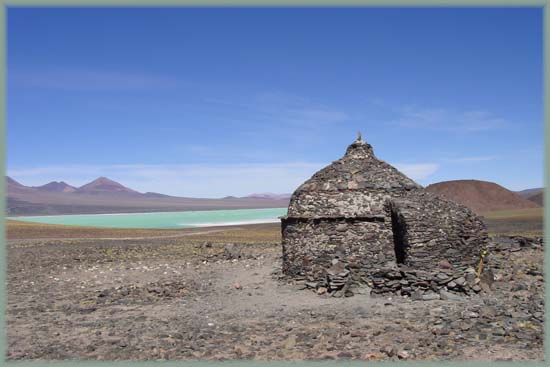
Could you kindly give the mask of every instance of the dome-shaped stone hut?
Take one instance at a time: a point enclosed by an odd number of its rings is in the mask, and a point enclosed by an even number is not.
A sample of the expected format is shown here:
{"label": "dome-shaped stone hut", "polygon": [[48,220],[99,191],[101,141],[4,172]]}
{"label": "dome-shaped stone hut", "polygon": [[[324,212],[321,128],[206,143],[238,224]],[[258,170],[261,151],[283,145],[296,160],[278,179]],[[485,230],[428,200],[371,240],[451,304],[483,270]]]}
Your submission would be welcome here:
{"label": "dome-shaped stone hut", "polygon": [[483,221],[468,208],[430,193],[392,166],[376,158],[371,146],[359,138],[348,147],[345,156],[316,173],[296,190],[291,197],[287,216],[282,217],[283,272],[287,277],[304,278],[330,291],[348,291],[350,284],[368,283],[375,292],[396,291],[406,295],[416,289],[437,290],[443,287],[453,290],[454,279],[460,283],[454,291],[467,291],[467,285],[461,280],[479,264],[481,253],[487,241],[487,235]]}

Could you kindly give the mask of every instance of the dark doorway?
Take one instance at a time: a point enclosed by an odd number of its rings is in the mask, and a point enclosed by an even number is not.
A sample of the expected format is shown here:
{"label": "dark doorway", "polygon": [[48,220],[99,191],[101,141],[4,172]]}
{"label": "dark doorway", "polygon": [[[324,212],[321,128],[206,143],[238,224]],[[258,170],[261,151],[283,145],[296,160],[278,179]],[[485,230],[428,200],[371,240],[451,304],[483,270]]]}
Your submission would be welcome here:
{"label": "dark doorway", "polygon": [[408,244],[407,239],[407,226],[404,217],[394,205],[390,206],[392,226],[393,235],[394,247],[396,258],[396,262],[399,264],[404,264],[406,260]]}

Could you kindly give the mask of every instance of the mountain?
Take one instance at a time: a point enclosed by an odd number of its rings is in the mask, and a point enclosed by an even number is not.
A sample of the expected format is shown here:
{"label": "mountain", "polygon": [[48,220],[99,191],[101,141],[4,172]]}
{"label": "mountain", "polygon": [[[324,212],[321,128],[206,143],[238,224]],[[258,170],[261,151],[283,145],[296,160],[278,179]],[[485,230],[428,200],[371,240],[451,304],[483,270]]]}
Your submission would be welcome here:
{"label": "mountain", "polygon": [[538,192],[527,197],[526,197],[528,200],[533,202],[537,204],[542,207],[544,204],[544,193],[542,190]]}
{"label": "mountain", "polygon": [[34,187],[28,187],[6,176],[7,186],[7,216],[26,215],[88,214],[105,213],[126,213],[172,211],[234,209],[277,208],[288,207],[289,199],[268,199],[255,197],[214,199],[178,197],[151,192],[143,194],[105,177],[101,177],[78,188],[69,185],[63,182],[52,182],[42,186]]}
{"label": "mountain", "polygon": [[524,190],[517,192],[519,195],[539,205],[539,206],[543,206],[543,198],[544,188],[535,188],[531,189]]}
{"label": "mountain", "polygon": [[169,198],[173,196],[162,194],[154,192],[147,192],[141,195],[148,197],[163,198]]}
{"label": "mountain", "polygon": [[446,181],[429,185],[426,189],[431,192],[445,197],[466,206],[479,213],[499,210],[533,208],[540,206],[535,203],[526,199],[516,193],[509,190],[495,183],[485,181],[473,180],[458,180],[454,181]]}
{"label": "mountain", "polygon": [[255,193],[245,196],[245,198],[249,198],[268,199],[275,199],[273,200],[282,199],[290,199],[291,195],[292,194],[286,193],[280,194],[265,192],[267,193]]}
{"label": "mountain", "polygon": [[532,189],[528,189],[520,191],[516,191],[517,194],[525,198],[527,198],[537,194],[545,190],[543,189],[545,188],[530,188]]}
{"label": "mountain", "polygon": [[76,191],[76,188],[68,184],[63,181],[52,181],[52,182],[45,184],[46,185],[31,187],[35,189],[39,191],[54,192],[72,192]]}
{"label": "mountain", "polygon": [[23,185],[17,181],[8,176],[6,176],[6,189],[8,193],[11,192],[28,192],[30,189],[32,192],[32,188]]}
{"label": "mountain", "polygon": [[[105,177],[101,177],[78,188],[63,182],[54,181],[44,185],[35,187],[26,186],[6,176],[7,200],[7,215],[41,215],[111,213],[199,210],[268,208],[273,207],[286,207],[289,203],[290,194],[256,193],[243,197],[228,196],[221,199],[213,199],[178,197],[151,192],[143,194]],[[437,183],[428,186],[427,190],[465,205],[478,212],[539,207],[542,203],[543,193],[541,189],[531,189],[516,193],[494,183],[474,180],[458,180]]]}
{"label": "mountain", "polygon": [[103,193],[127,193],[138,194],[138,192],[134,190],[124,186],[121,184],[105,177],[99,177],[91,182],[80,187],[75,191],[78,193],[86,193],[90,194]]}
{"label": "mountain", "polygon": [[8,176],[6,176],[6,181],[9,186],[18,187],[22,187],[25,186],[15,180]]}

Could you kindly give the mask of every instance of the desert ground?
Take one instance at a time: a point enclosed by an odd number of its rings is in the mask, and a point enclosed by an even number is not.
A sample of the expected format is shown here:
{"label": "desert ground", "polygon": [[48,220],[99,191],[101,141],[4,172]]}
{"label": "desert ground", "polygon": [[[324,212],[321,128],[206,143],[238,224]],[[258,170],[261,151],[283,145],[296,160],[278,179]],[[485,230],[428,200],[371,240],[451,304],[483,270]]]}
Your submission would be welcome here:
{"label": "desert ground", "polygon": [[282,359],[445,360],[543,360],[543,281],[542,210],[524,209],[523,211],[488,213],[484,216],[493,237],[487,262],[496,276],[492,288],[473,295],[448,299],[418,300],[392,295],[376,296],[360,291],[351,297],[337,298],[316,294],[302,282],[289,282],[280,278],[280,226],[276,224],[204,228],[189,230],[145,230],[72,227],[7,221],[7,359],[12,360],[42,359],[47,360],[76,359],[92,360],[239,359],[275,360]]}
{"label": "desert ground", "polygon": [[505,210],[483,213],[482,215],[489,230],[494,234],[514,235],[537,236],[543,236],[543,208],[531,208],[529,209],[523,209]]}

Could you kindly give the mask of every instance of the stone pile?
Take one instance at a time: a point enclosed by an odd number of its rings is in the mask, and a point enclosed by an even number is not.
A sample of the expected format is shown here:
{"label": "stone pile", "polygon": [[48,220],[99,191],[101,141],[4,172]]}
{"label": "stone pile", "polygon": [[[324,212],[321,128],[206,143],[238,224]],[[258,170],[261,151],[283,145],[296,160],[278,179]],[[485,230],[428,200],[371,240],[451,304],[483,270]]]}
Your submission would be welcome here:
{"label": "stone pile", "polygon": [[436,272],[427,272],[418,270],[408,270],[382,269],[376,273],[373,282],[373,293],[377,294],[390,292],[395,294],[411,296],[415,300],[424,300],[444,298],[452,298],[454,294],[471,294],[481,292],[480,278],[477,277],[474,269],[470,267],[466,269],[464,273],[460,273],[449,269]]}
{"label": "stone pile", "polygon": [[194,282],[170,281],[156,281],[148,284],[144,286],[132,284],[108,288],[97,291],[97,296],[91,300],[99,305],[103,304],[126,305],[133,303],[147,304],[158,301],[160,299],[171,299],[184,297],[189,294]]}
{"label": "stone pile", "polygon": [[484,272],[481,277],[476,277],[476,271],[471,267],[466,269],[462,275],[453,270],[443,270],[435,273],[409,269],[391,268],[382,268],[372,274],[372,278],[364,284],[353,282],[350,276],[351,272],[346,269],[334,271],[332,266],[327,272],[327,276],[319,281],[306,281],[299,277],[297,282],[303,282],[306,288],[312,289],[321,294],[330,293],[333,297],[352,296],[355,292],[364,293],[366,288],[373,294],[385,294],[390,293],[403,296],[408,296],[415,300],[452,299],[460,295],[470,295],[478,293],[483,290],[490,291],[492,276],[489,270]]}
{"label": "stone pile", "polygon": [[[390,294],[409,297],[413,300],[458,300],[462,296],[469,296],[493,290],[496,279],[493,271],[505,269],[509,267],[506,259],[513,253],[525,250],[543,250],[543,237],[507,236],[493,237],[487,246],[488,252],[483,261],[483,271],[477,277],[477,270],[473,267],[458,269],[453,269],[451,264],[446,260],[439,261],[439,269],[432,271],[425,271],[401,265],[389,264],[368,274],[361,267],[351,268],[338,260],[334,260],[331,267],[326,270],[326,276],[317,282],[313,276],[296,276],[291,279],[294,283],[303,284],[298,289],[308,288],[320,294],[327,294],[334,297],[349,297],[356,293],[363,294],[367,292],[373,295],[385,295]],[[525,275],[543,277],[542,272],[537,269],[528,269]],[[369,279],[363,282],[356,282],[352,280],[351,274],[357,275],[357,279]],[[519,283],[513,287],[517,292],[525,288]],[[284,275],[279,278],[284,280]]]}
{"label": "stone pile", "polygon": [[349,277],[350,271],[346,269],[344,264],[336,259],[331,263],[333,264],[327,271],[326,283],[329,291],[336,292],[341,291],[343,295],[348,290],[351,278]]}
{"label": "stone pile", "polygon": [[521,250],[523,248],[528,248],[539,249],[543,247],[543,238],[541,237],[510,236],[496,236],[491,239],[491,243],[487,246],[489,251],[511,251],[513,252]]}

